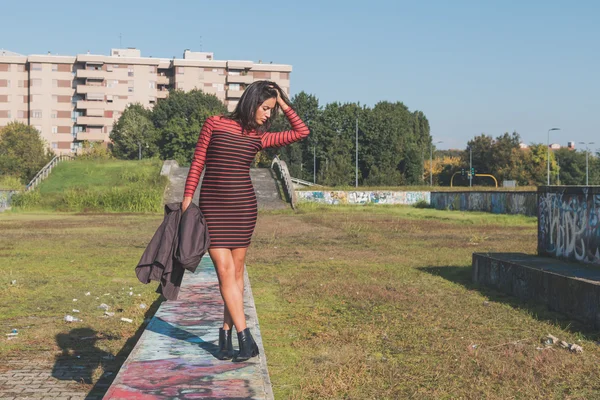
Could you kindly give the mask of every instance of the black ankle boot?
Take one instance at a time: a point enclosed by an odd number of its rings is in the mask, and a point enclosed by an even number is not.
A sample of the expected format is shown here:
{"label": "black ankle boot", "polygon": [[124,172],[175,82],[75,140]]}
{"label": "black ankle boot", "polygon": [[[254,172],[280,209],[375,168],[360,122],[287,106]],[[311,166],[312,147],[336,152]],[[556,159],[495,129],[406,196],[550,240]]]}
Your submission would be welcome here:
{"label": "black ankle boot", "polygon": [[219,350],[215,357],[221,360],[229,360],[233,358],[233,354],[232,337],[231,330],[225,330],[221,327],[219,330]]}
{"label": "black ankle boot", "polygon": [[239,352],[233,361],[238,362],[246,361],[252,357],[258,356],[259,352],[258,347],[251,334],[249,328],[247,328],[242,331],[237,333],[239,344]]}

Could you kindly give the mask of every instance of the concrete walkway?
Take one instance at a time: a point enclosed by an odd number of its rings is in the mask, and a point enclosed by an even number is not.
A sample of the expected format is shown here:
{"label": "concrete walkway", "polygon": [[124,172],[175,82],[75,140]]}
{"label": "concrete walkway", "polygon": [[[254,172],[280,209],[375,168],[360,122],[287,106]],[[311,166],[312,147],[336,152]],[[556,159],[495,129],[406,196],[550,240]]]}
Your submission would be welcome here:
{"label": "concrete walkway", "polygon": [[[186,270],[178,301],[165,301],[159,308],[119,372],[104,399],[232,399],[272,399],[273,395],[255,308],[250,285],[246,274],[244,299],[247,322],[260,350],[260,356],[243,363],[217,360],[214,355],[218,349],[218,330],[222,323],[223,302],[219,292],[217,278],[211,259],[206,255],[194,274]],[[237,349],[237,337],[234,337],[234,348]]]}

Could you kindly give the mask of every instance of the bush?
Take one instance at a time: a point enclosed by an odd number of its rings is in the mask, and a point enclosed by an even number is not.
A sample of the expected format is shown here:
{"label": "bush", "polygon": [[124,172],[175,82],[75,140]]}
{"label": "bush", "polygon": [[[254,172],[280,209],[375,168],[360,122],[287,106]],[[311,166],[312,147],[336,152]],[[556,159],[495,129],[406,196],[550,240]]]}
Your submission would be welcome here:
{"label": "bush", "polygon": [[427,208],[432,208],[432,207],[427,201],[423,200],[420,200],[414,204],[413,207],[418,208],[424,209]]}
{"label": "bush", "polygon": [[8,175],[4,176],[0,176],[0,189],[9,190],[21,190],[25,187],[24,186],[21,181],[21,179],[17,176],[11,175]]}
{"label": "bush", "polygon": [[40,207],[41,203],[42,197],[39,191],[34,190],[32,191],[24,192],[17,194],[13,195],[11,201],[11,206],[14,208],[19,208],[25,210],[29,210],[34,209]]}
{"label": "bush", "polygon": [[93,160],[105,160],[114,158],[110,150],[104,146],[101,142],[94,142],[84,141],[81,152],[77,156],[78,159]]}

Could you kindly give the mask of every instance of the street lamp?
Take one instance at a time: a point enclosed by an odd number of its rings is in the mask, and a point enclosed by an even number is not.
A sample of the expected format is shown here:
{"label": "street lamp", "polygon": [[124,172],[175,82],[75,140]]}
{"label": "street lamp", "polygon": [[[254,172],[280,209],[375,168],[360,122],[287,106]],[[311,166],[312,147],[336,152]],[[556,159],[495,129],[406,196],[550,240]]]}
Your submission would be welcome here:
{"label": "street lamp", "polygon": [[[433,150],[433,145],[434,145],[433,141],[430,146],[430,186],[433,186],[432,179],[432,166]],[[443,143],[443,141],[438,141],[434,143],[437,144],[442,143]]]}
{"label": "street lamp", "polygon": [[589,143],[583,142],[579,142],[579,144],[587,145],[586,146],[586,186],[589,186],[589,149],[588,145],[592,145],[596,143],[594,142],[587,142]]}
{"label": "street lamp", "polygon": [[470,185],[468,186],[472,187],[473,174],[472,161],[472,146],[468,146],[469,148],[470,159],[469,180]]}
{"label": "street lamp", "polygon": [[547,143],[547,148],[548,146],[547,153],[547,184],[549,187],[550,183],[550,149],[549,136],[549,132],[552,131],[560,130],[560,128],[552,128],[548,130]]}

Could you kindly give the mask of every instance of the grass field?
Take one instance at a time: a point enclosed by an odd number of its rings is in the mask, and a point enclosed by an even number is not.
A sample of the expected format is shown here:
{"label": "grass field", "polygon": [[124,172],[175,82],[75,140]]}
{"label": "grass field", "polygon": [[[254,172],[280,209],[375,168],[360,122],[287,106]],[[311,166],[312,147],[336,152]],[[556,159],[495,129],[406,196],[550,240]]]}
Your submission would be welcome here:
{"label": "grass field", "polygon": [[79,160],[63,162],[53,169],[49,177],[45,180],[34,190],[16,198],[13,205],[18,210],[98,211],[109,212],[160,212],[162,208],[162,196],[167,182],[167,178],[159,174],[162,164],[161,160],[147,160],[137,161],[111,160]]}
{"label": "grass field", "polygon": [[[534,253],[536,245],[536,219],[529,217],[455,212],[384,206],[360,207],[330,207],[303,205],[297,214],[270,213],[261,215],[253,246],[249,252],[248,265],[275,394],[280,399],[329,398],[400,399],[409,398],[450,399],[522,399],[526,398],[585,399],[600,398],[600,347],[595,343],[599,335],[540,306],[524,304],[494,291],[474,286],[470,278],[471,253],[475,252],[498,251]],[[574,354],[562,349],[542,349],[540,339],[549,333],[584,347],[584,354]]]}
{"label": "grass field", "polygon": [[[595,343],[599,335],[538,305],[524,304],[493,291],[474,286],[470,279],[470,261],[472,252],[501,251],[534,253],[536,244],[536,219],[529,217],[441,211],[397,206],[322,206],[305,203],[296,214],[288,210],[261,213],[247,262],[276,399],[401,399],[405,398],[464,399],[589,399],[600,398],[600,347]],[[4,274],[0,288],[0,331],[6,333],[18,328],[18,339],[0,338],[0,363],[4,360],[79,356],[94,363],[93,384],[105,370],[116,372],[158,305],[154,284],[143,286],[134,275],[134,266],[161,220],[161,214],[4,213],[0,215],[0,269]],[[541,349],[540,339],[549,333],[584,347],[584,354],[574,354],[559,348]],[[116,315],[104,318],[101,303],[107,304]],[[66,314],[82,318],[82,322],[64,322]],[[120,317],[134,319],[132,324],[120,321]]]}
{"label": "grass field", "polygon": [[[79,361],[92,363],[94,383],[104,371],[116,372],[135,342],[145,318],[150,318],[158,307],[155,283],[144,286],[136,278],[134,269],[145,247],[163,218],[157,214],[90,214],[86,215],[43,213],[1,213],[0,218],[0,270],[3,274],[0,289],[0,361],[10,359],[45,360],[63,357],[82,357]],[[104,310],[98,307],[104,303],[110,307],[108,311],[116,314],[111,317],[104,317]],[[9,341],[6,336],[13,328],[18,330],[18,338]],[[65,315],[77,316],[82,322],[65,322]],[[122,322],[121,317],[132,319],[133,323]]]}

